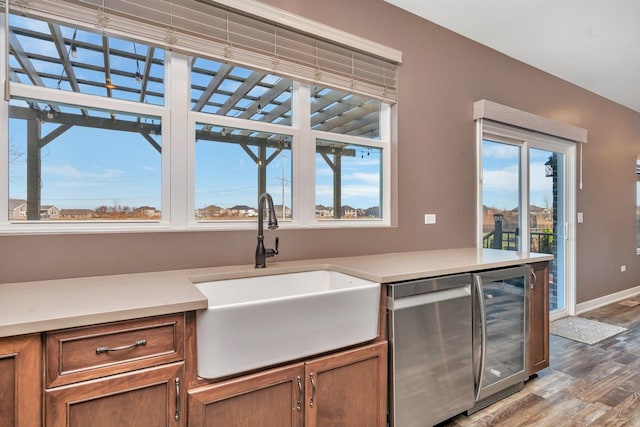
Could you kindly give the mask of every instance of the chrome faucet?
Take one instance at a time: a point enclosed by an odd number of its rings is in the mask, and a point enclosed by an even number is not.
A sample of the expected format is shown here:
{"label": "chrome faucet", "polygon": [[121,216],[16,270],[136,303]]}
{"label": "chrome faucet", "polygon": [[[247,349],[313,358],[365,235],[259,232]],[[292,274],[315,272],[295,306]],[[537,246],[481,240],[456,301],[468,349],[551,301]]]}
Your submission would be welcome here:
{"label": "chrome faucet", "polygon": [[260,196],[258,204],[258,229],[257,244],[255,256],[255,268],[266,268],[266,258],[274,256],[278,254],[279,239],[276,236],[275,243],[275,249],[265,249],[263,241],[264,239],[264,231],[263,227],[264,217],[264,202],[267,201],[268,217],[268,229],[273,230],[278,229],[278,224],[272,198],[269,194],[265,192]]}

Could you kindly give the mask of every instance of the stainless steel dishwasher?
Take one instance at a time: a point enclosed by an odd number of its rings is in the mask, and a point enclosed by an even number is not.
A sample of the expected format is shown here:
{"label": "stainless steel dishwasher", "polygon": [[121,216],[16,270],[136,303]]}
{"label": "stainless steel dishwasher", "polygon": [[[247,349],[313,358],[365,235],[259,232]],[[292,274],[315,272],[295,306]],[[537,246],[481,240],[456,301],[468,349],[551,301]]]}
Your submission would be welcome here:
{"label": "stainless steel dishwasher", "polygon": [[469,409],[474,404],[474,379],[472,357],[472,310],[471,289],[472,277],[469,273],[438,278],[401,282],[388,285],[387,303],[390,344],[390,409],[391,427],[422,427],[434,425]]}

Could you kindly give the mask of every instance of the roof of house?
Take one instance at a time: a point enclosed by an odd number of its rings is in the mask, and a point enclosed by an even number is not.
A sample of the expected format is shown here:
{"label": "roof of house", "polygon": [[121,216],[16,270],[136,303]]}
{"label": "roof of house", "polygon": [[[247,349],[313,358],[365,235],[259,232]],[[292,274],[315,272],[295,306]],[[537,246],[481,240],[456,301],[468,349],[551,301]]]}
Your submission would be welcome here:
{"label": "roof of house", "polygon": [[26,204],[26,200],[20,199],[9,199],[9,210],[13,210],[19,207],[24,204]]}

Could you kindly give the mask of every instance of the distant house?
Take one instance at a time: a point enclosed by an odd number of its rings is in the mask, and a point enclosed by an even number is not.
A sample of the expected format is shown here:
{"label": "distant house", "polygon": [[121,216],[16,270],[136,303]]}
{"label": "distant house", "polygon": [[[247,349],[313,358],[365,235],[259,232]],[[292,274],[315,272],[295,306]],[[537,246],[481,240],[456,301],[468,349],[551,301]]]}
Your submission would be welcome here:
{"label": "distant house", "polygon": [[325,218],[332,218],[334,213],[333,208],[331,207],[327,207],[323,205],[320,204],[315,206],[315,211],[316,217]]}
{"label": "distant house", "polygon": [[133,215],[134,217],[138,217],[149,218],[157,216],[159,213],[156,209],[156,208],[148,206],[140,206],[142,207],[135,208],[133,211]]}
{"label": "distant house", "polygon": [[229,209],[229,213],[230,212],[232,216],[236,216],[257,217],[258,215],[257,210],[254,208],[244,205],[237,205]]}
{"label": "distant house", "polygon": [[61,210],[57,207],[54,205],[44,205],[40,207],[40,219],[59,219]]}
{"label": "distant house", "polygon": [[530,224],[529,226],[532,231],[540,230],[541,231],[547,228],[552,230],[553,226],[553,210],[550,208],[543,208],[535,205],[531,205],[529,210],[530,214]]}
{"label": "distant house", "polygon": [[350,207],[352,206],[344,205],[346,206],[342,206],[342,217],[345,218],[356,218],[361,217],[365,215],[365,211],[362,209],[356,208]]}
{"label": "distant house", "polygon": [[274,208],[276,215],[277,219],[286,218],[291,218],[291,209],[285,205],[284,208],[284,216],[283,213],[283,206],[281,205],[275,205]]}
{"label": "distant house", "polygon": [[8,217],[9,221],[16,220],[26,220],[27,216],[27,205],[26,200],[20,199],[9,199],[9,208]]}
{"label": "distant house", "polygon": [[215,205],[209,205],[208,207],[196,209],[195,214],[196,218],[206,218],[219,217],[223,217],[228,215],[228,210]]}
{"label": "distant house", "polygon": [[[9,199],[9,220],[27,220],[27,204],[26,200],[20,199]],[[59,219],[60,217],[61,209],[53,205],[44,205],[40,207],[40,219]]]}

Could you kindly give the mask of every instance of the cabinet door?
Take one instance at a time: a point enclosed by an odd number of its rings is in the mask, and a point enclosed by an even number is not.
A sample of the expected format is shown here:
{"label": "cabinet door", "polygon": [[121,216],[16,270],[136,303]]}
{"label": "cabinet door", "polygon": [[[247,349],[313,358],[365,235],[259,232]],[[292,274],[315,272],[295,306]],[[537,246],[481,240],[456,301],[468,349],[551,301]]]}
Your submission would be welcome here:
{"label": "cabinet door", "polygon": [[0,339],[0,427],[35,427],[41,425],[42,392],[42,342],[39,334],[5,338]]}
{"label": "cabinet door", "polygon": [[120,426],[135,427],[166,426],[177,427],[185,425],[184,403],[185,399],[181,384],[184,370],[184,361],[173,364],[150,368],[45,390],[45,418],[47,427],[107,427]]}
{"label": "cabinet door", "polygon": [[303,402],[304,396],[303,381],[304,369],[302,363],[272,370],[189,390],[189,427],[233,427],[237,426],[248,427],[301,427],[303,422]]}
{"label": "cabinet door", "polygon": [[549,267],[547,262],[531,264],[532,273],[529,298],[530,309],[529,346],[529,375],[535,374],[534,373],[549,366]]}
{"label": "cabinet door", "polygon": [[305,427],[339,426],[362,427],[386,427],[387,420],[387,343],[383,342],[309,361],[305,366],[306,390]]}

